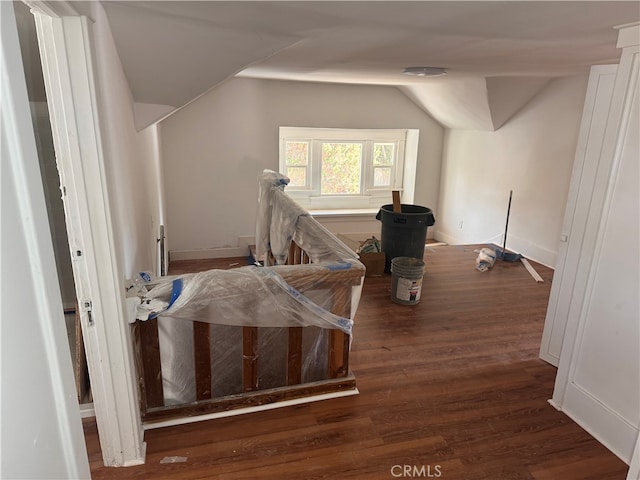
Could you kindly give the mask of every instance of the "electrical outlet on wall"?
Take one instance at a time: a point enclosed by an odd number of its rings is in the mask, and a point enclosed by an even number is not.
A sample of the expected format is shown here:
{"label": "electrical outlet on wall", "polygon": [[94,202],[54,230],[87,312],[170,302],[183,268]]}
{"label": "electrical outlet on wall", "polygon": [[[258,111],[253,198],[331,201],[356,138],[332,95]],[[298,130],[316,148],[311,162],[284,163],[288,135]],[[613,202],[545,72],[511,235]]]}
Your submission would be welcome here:
{"label": "electrical outlet on wall", "polygon": [[458,225],[458,229],[462,230],[463,228],[463,220],[459,220]]}

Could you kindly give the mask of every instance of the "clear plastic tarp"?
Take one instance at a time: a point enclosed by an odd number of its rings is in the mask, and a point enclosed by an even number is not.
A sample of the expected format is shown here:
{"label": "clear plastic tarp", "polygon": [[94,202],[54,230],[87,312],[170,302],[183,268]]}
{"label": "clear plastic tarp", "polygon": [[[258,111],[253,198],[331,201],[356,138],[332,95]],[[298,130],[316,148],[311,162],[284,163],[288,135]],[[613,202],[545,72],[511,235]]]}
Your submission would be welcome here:
{"label": "clear plastic tarp", "polygon": [[[212,323],[212,376],[217,384],[212,386],[214,396],[240,393],[242,366],[242,326],[258,327],[259,388],[270,388],[286,384],[287,327],[305,327],[303,338],[303,382],[320,380],[326,371],[327,355],[327,330],[338,329],[349,335],[353,334],[353,320],[359,302],[365,270],[357,255],[290,198],[283,190],[290,179],[276,172],[265,170],[259,179],[259,205],[256,229],[256,248],[258,258],[273,259],[275,265],[242,267],[229,270],[211,270],[203,272],[158,278],[131,288],[129,293],[140,298],[135,317],[142,321],[158,316],[165,404],[194,401],[193,344],[193,321]],[[286,265],[292,240],[310,257],[311,264]]]}

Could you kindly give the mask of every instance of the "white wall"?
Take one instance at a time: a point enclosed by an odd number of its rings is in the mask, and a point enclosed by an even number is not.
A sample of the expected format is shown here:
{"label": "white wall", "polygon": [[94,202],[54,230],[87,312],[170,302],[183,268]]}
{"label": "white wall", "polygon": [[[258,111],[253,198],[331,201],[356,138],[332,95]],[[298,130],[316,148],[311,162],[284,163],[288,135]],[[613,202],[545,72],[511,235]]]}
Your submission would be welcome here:
{"label": "white wall", "polygon": [[567,196],[587,82],[587,75],[554,79],[499,130],[492,132],[461,130],[448,130],[445,138],[438,214],[434,237],[452,243],[474,243],[493,242],[502,243],[509,192],[513,190],[513,195],[507,247],[550,266],[555,264],[559,234]]}
{"label": "white wall", "polygon": [[[48,247],[42,264],[38,264],[28,229],[29,217],[19,210],[27,209],[28,203],[16,190],[14,172],[9,172],[4,163],[10,153],[6,151],[7,141],[2,140],[3,171],[2,178],[2,241],[2,302],[1,370],[2,386],[1,408],[2,426],[2,454],[0,476],[4,478],[72,478],[66,456],[75,454],[65,435],[67,431],[76,436],[76,447],[84,448],[78,405],[75,396],[75,389],[56,270],[36,156],[33,157],[31,185],[34,193],[39,192],[37,200],[40,240]],[[42,285],[46,285],[51,300],[58,308],[57,312],[44,311],[42,305],[46,300],[37,296],[43,296]],[[78,461],[86,464],[85,478],[89,478],[86,457],[78,456]],[[68,417],[70,411],[75,413]]]}
{"label": "white wall", "polygon": [[22,64],[12,2],[0,2],[0,73],[3,80],[0,84],[0,157],[2,161],[1,185],[0,272],[0,307],[1,331],[0,359],[2,384],[0,400],[1,436],[0,478],[17,479],[48,478],[52,479],[89,478],[89,466],[75,390],[54,257]]}
{"label": "white wall", "polygon": [[111,30],[103,10],[99,4],[93,4],[93,17],[101,20],[94,24],[96,79],[102,138],[105,151],[105,166],[108,179],[108,188],[119,256],[123,279],[129,278],[139,271],[156,269],[156,241],[159,224],[162,220],[160,180],[157,127],[153,125],[137,133],[134,121],[134,102],[116,50]]}
{"label": "white wall", "polygon": [[[162,149],[166,195],[168,236],[171,252],[238,246],[238,237],[254,235],[258,190],[257,178],[264,168],[278,169],[278,126],[336,127],[349,128],[415,128],[420,130],[419,156],[416,177],[415,203],[433,208],[438,219],[437,209],[442,141],[444,129],[394,87],[358,86],[261,80],[238,78],[226,82],[161,122]],[[362,224],[379,228],[379,222],[370,220]]]}
{"label": "white wall", "polygon": [[[3,137],[2,146],[3,170],[1,178],[2,206],[2,280],[1,316],[2,320],[1,370],[2,386],[1,408],[2,426],[2,454],[0,476],[4,478],[72,478],[66,457],[76,454],[66,438],[65,431],[75,435],[76,447],[84,448],[78,405],[75,396],[75,389],[53,251],[36,154],[32,158],[30,185],[38,202],[33,206],[17,190],[15,173],[4,163],[13,153],[6,150],[8,143]],[[38,259],[33,247],[32,233],[26,225],[33,220],[33,213],[22,212],[30,207],[37,207],[38,232],[46,254],[45,258]],[[57,308],[57,312],[45,311],[42,306],[49,299]],[[85,452],[85,457],[78,455],[78,462],[85,461],[86,469],[84,478],[89,478]],[[36,298],[44,296],[43,285],[47,287],[50,299]],[[69,411],[76,412],[69,418]]]}

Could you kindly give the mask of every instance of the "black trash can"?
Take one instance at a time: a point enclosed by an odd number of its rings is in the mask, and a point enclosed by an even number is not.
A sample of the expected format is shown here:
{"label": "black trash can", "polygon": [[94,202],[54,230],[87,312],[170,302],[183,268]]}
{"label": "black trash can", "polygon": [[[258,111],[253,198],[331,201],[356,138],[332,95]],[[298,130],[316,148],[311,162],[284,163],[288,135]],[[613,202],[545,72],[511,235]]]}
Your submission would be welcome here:
{"label": "black trash can", "polygon": [[390,272],[392,259],[396,257],[411,257],[423,259],[427,228],[435,223],[435,219],[431,209],[422,206],[401,204],[402,213],[394,213],[392,203],[381,207],[375,219],[382,221],[381,234],[381,248],[385,255],[385,272]]}

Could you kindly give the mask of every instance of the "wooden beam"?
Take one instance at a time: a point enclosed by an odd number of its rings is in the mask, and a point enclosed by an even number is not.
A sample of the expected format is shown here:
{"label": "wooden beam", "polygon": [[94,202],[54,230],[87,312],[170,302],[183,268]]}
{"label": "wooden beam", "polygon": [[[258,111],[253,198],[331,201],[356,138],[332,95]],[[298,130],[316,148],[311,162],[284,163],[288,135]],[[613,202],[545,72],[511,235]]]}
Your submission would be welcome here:
{"label": "wooden beam", "polygon": [[543,278],[542,278],[526,258],[522,257],[520,259],[522,263],[535,281],[539,283],[544,282]]}
{"label": "wooden beam", "polygon": [[158,319],[143,321],[137,321],[132,327],[136,353],[135,358],[139,383],[141,409],[143,417],[150,408],[159,407],[164,406],[164,402],[160,356],[160,350],[158,336]]}
{"label": "wooden beam", "polygon": [[302,327],[288,327],[288,349],[287,372],[287,385],[296,385],[302,383],[302,341],[303,331]]}
{"label": "wooden beam", "polygon": [[257,347],[257,343],[258,327],[243,327],[243,392],[250,392],[258,389],[258,380]]}
{"label": "wooden beam", "polygon": [[[350,336],[339,330],[330,330],[328,357],[328,378],[338,378],[348,375],[349,351]],[[351,285],[335,285],[332,289],[333,301],[334,303],[331,312],[335,314],[346,318],[350,318],[351,289]]]}
{"label": "wooden beam", "polygon": [[393,192],[392,190],[393,208],[393,212],[396,213],[401,213],[402,211],[401,203],[400,198],[400,192],[395,190]]}
{"label": "wooden beam", "polygon": [[211,360],[211,324],[203,322],[193,322],[193,337],[194,359],[196,390],[196,398],[198,401],[212,399],[212,383]]}
{"label": "wooden beam", "polygon": [[350,374],[342,378],[302,384],[294,386],[281,387],[253,392],[216,398],[208,401],[198,402],[183,406],[175,406],[155,408],[145,416],[145,423],[148,424],[173,418],[188,417],[228,411],[273,403],[327,393],[341,392],[349,390],[355,390],[356,386],[354,374]]}
{"label": "wooden beam", "polygon": [[346,376],[348,371],[349,335],[339,330],[331,330],[329,340],[329,355],[328,378],[338,378]]}

